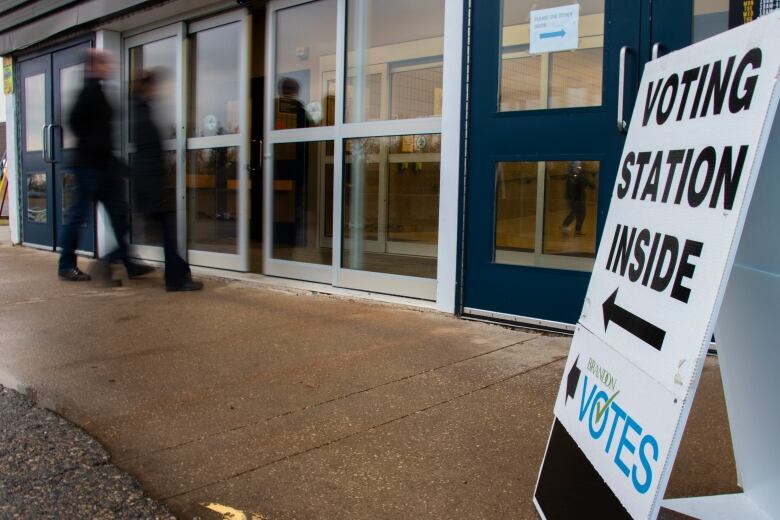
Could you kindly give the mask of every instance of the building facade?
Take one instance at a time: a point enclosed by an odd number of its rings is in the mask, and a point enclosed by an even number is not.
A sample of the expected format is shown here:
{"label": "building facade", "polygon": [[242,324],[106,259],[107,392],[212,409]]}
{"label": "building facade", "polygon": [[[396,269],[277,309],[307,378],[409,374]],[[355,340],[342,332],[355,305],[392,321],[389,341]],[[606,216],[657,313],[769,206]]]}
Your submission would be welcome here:
{"label": "building facade", "polygon": [[[760,2],[718,0],[280,0],[243,2],[204,0],[51,2],[16,0],[0,6],[0,53],[12,58],[6,68],[11,229],[14,242],[53,251],[75,187],[67,162],[75,143],[67,123],[69,106],[84,77],[85,48],[113,50],[121,64],[115,78],[104,85],[117,109],[116,154],[133,163],[131,85],[144,69],[156,68],[163,80],[156,112],[170,173],[166,186],[176,197],[181,252],[196,266],[310,282],[329,287],[391,296],[465,316],[567,330],[578,318],[599,241],[642,68],[647,61],[748,20],[764,7]],[[162,260],[161,235],[138,210],[131,178],[129,186],[132,255],[151,261]],[[111,247],[111,233],[98,207],[78,247],[89,256]]]}

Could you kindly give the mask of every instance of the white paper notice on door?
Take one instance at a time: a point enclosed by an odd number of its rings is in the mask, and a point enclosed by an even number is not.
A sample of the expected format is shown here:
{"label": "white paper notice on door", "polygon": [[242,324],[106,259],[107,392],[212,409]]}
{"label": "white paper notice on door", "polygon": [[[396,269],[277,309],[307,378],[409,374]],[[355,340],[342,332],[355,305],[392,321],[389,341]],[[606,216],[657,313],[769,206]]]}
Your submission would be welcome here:
{"label": "white paper notice on door", "polygon": [[578,48],[579,30],[579,4],[566,5],[566,6],[530,11],[530,47],[529,51],[531,54],[569,50]]}

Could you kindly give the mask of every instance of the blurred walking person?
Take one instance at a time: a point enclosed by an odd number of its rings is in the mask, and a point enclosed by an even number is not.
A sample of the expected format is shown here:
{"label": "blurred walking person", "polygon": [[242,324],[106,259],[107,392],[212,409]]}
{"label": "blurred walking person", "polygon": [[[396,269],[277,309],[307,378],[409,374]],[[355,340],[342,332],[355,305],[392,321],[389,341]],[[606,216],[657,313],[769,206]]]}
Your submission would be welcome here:
{"label": "blurred walking person", "polygon": [[131,105],[132,123],[132,136],[135,147],[131,169],[134,206],[134,212],[145,214],[162,228],[165,263],[165,286],[167,291],[193,291],[203,289],[203,283],[192,280],[189,264],[178,255],[177,246],[175,189],[165,189],[166,167],[161,142],[160,132],[154,120],[150,105],[158,94],[159,71],[152,69],[144,71],[131,87],[132,93]]}
{"label": "blurred walking person", "polygon": [[84,85],[73,105],[69,120],[70,127],[77,140],[75,157],[70,165],[76,181],[75,201],[68,211],[62,230],[60,243],[61,251],[58,268],[59,279],[70,281],[89,281],[91,277],[79,269],[75,252],[82,227],[92,207],[98,202],[102,202],[108,214],[117,242],[117,248],[97,261],[92,273],[95,277],[107,282],[111,279],[110,263],[117,261],[122,262],[127,270],[128,277],[132,278],[150,272],[153,268],[129,261],[126,238],[127,228],[127,207],[121,175],[124,169],[124,164],[113,156],[112,119],[114,113],[103,91],[101,81],[108,79],[116,69],[114,57],[106,51],[90,49]]}

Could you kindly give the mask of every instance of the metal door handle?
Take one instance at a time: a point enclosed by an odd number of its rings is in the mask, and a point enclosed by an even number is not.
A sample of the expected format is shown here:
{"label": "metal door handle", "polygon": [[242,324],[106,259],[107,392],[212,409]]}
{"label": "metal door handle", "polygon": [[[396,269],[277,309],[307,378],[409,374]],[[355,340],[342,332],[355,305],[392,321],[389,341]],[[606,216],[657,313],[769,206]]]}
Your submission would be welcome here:
{"label": "metal door handle", "polygon": [[48,145],[47,132],[49,125],[44,123],[42,126],[42,147],[41,151],[42,159],[44,163],[49,163],[48,154]]}
{"label": "metal door handle", "polygon": [[54,145],[54,128],[56,127],[61,128],[60,125],[54,124],[49,124],[49,132],[48,136],[49,142],[49,163],[56,163],[55,152],[56,148]]}
{"label": "metal door handle", "polygon": [[662,47],[660,43],[661,42],[657,42],[653,44],[651,54],[651,60],[653,60],[657,59],[660,55],[660,54]]}
{"label": "metal door handle", "polygon": [[618,96],[617,117],[617,128],[620,133],[626,133],[628,124],[626,122],[624,118],[624,101],[626,57],[630,49],[628,46],[623,46],[620,51],[619,68]]}

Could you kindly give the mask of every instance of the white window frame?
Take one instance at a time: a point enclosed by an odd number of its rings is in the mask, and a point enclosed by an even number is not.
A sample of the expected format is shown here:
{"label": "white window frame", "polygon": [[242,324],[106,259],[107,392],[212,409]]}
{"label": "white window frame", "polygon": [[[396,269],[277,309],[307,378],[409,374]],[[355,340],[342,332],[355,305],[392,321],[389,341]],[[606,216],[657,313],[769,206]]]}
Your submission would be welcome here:
{"label": "white window frame", "polygon": [[[121,90],[123,159],[128,163],[130,154],[135,153],[135,147],[130,141],[130,108],[129,104],[130,84],[130,64],[129,53],[132,48],[174,37],[176,44],[176,60],[175,69],[176,79],[175,94],[179,101],[176,105],[175,118],[177,131],[174,139],[164,140],[162,146],[164,151],[176,150],[176,203],[179,253],[183,254],[186,250],[186,217],[185,195],[181,190],[180,178],[184,175],[184,156],[181,151],[184,147],[183,143],[182,122],[186,108],[182,100],[186,100],[186,86],[184,80],[183,43],[185,32],[185,22],[180,22],[154,29],[124,38],[122,42],[122,73]],[[164,259],[163,248],[159,246],[144,245],[129,243],[129,254],[133,257],[162,262]],[[185,218],[182,224],[182,214]]]}
{"label": "white window frame", "polygon": [[[134,150],[129,138],[129,52],[131,48],[172,37],[177,40],[176,61],[176,138],[164,141],[163,150],[176,150],[176,166],[177,232],[179,253],[186,257],[191,264],[237,271],[249,271],[249,183],[248,178],[250,121],[249,106],[249,75],[251,55],[251,17],[245,9],[235,9],[189,23],[180,21],[146,30],[135,30],[122,40],[122,98],[121,103],[123,116],[122,133],[123,154],[126,160]],[[189,37],[199,32],[232,23],[240,23],[239,50],[239,133],[212,137],[188,137],[190,61]],[[189,249],[187,227],[187,151],[215,147],[239,147],[239,156],[237,170],[237,252],[231,254]],[[130,255],[155,261],[164,261],[162,247],[145,245],[130,244]]]}
{"label": "white window frame", "polygon": [[[353,123],[344,123],[347,0],[337,0],[336,49],[336,110],[334,127],[274,130],[274,111],[276,72],[276,14],[280,10],[305,4],[312,0],[273,0],[267,4],[266,51],[266,71],[264,179],[264,274],[303,279],[342,287],[437,301],[437,308],[454,311],[457,253],[458,189],[460,158],[461,71],[463,6],[459,0],[445,0],[443,56],[443,95],[441,116],[402,120],[388,120]],[[412,134],[441,134],[439,212],[439,234],[437,246],[437,278],[429,279],[341,268],[342,240],[344,140],[352,138],[394,136]],[[273,149],[275,144],[305,141],[333,141],[334,155],[332,265],[309,264],[272,258],[273,242]]]}

